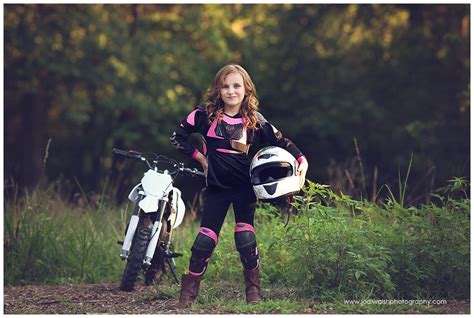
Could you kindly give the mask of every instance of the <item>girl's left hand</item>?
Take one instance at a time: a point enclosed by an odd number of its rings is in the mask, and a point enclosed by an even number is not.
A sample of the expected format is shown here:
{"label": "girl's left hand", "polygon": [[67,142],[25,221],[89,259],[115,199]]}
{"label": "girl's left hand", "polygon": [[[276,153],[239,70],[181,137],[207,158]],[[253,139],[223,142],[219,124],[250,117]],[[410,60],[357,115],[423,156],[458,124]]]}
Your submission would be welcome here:
{"label": "girl's left hand", "polygon": [[296,175],[300,175],[300,185],[302,188],[305,182],[305,179],[308,168],[308,163],[306,159],[304,158],[303,158],[297,168]]}

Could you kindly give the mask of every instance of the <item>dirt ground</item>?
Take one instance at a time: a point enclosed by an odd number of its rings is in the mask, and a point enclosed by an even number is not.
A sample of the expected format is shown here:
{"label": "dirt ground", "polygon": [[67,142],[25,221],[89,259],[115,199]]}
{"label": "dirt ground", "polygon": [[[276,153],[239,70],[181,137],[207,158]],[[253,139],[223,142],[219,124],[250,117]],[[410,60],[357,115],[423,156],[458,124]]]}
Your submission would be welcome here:
{"label": "dirt ground", "polygon": [[[4,287],[4,314],[99,314],[103,313],[112,314],[203,314],[224,313],[215,308],[202,309],[198,308],[178,310],[174,308],[177,303],[177,286],[165,286],[169,289],[176,290],[175,292],[159,292],[156,287],[137,286],[135,291],[131,293],[120,291],[116,283],[106,283],[102,284],[72,285],[43,285],[9,286]],[[440,313],[451,314],[466,314],[470,312],[470,301],[451,301],[446,305],[440,306]],[[321,311],[316,308],[302,308],[302,313],[310,314],[331,313],[336,313],[338,310]],[[405,313],[420,314],[418,310],[409,310]]]}
{"label": "dirt ground", "polygon": [[35,314],[92,314],[99,313],[122,314],[154,314],[161,313],[165,314],[194,313],[199,313],[198,311],[184,310],[178,310],[173,308],[178,299],[172,299],[164,294],[158,293],[154,287],[137,286],[135,291],[131,293],[120,291],[117,284],[109,284],[67,285],[35,285],[8,287],[4,287],[4,314],[18,314],[22,313]]}

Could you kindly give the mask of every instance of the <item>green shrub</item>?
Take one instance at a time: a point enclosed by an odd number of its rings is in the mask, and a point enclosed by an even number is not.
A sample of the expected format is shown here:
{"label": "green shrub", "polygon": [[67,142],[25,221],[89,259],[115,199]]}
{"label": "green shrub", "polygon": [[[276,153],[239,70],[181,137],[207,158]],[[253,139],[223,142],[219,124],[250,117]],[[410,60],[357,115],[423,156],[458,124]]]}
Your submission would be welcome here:
{"label": "green shrub", "polygon": [[[324,299],[338,297],[349,299],[375,297],[379,298],[454,297],[469,298],[469,260],[470,236],[469,211],[470,203],[467,198],[453,200],[438,196],[443,203],[441,207],[431,203],[418,207],[404,208],[392,199],[380,207],[370,202],[353,200],[343,195],[337,195],[327,187],[309,182],[303,196],[298,198],[295,205],[300,213],[285,229],[278,218],[266,223],[263,232],[275,230],[273,237],[262,241],[259,236],[260,249],[266,251],[266,257],[272,261],[268,269],[263,266],[264,277],[270,282],[279,282],[293,288],[299,296]],[[263,230],[260,224],[259,233]]]}

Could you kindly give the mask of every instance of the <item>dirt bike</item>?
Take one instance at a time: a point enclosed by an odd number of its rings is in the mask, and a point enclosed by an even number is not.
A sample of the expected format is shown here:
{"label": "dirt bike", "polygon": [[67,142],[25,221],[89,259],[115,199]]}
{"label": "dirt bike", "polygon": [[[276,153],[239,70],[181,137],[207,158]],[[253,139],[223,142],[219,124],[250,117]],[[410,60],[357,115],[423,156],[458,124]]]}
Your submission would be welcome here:
{"label": "dirt bike", "polygon": [[[185,174],[193,176],[204,176],[204,173],[196,169],[185,168],[183,163],[162,155],[152,154],[154,157],[151,163],[142,153],[131,150],[112,149],[114,153],[128,158],[144,162],[148,168],[140,182],[131,191],[128,197],[135,205],[134,210],[127,227],[124,240],[117,242],[122,245],[120,258],[127,261],[120,283],[120,290],[129,292],[133,290],[141,270],[143,270],[146,285],[151,285],[169,268],[175,280],[179,284],[176,269],[175,258],[183,255],[173,251],[172,239],[173,231],[182,223],[185,212],[185,205],[181,197],[181,191],[172,185],[174,180],[179,174]],[[167,169],[160,170],[158,165],[167,167]]]}

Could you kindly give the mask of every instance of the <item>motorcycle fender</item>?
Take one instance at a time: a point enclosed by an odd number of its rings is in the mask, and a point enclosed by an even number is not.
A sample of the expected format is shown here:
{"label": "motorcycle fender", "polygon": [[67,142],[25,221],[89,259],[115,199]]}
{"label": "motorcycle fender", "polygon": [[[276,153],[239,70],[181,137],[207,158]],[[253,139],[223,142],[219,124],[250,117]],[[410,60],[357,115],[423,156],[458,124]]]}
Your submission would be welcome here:
{"label": "motorcycle fender", "polygon": [[170,192],[172,188],[172,184],[173,180],[169,174],[162,174],[150,169],[144,175],[141,181],[144,190],[147,196],[149,195],[156,196],[161,198],[165,196]]}
{"label": "motorcycle fender", "polygon": [[132,201],[132,202],[136,202],[138,200],[139,194],[139,188],[141,185],[141,183],[139,183],[132,189],[128,197],[128,199]]}
{"label": "motorcycle fender", "polygon": [[139,203],[139,207],[146,213],[156,212],[158,209],[159,204],[159,200],[158,197],[154,196],[145,196]]}
{"label": "motorcycle fender", "polygon": [[185,205],[183,200],[182,199],[180,190],[174,187],[173,186],[172,192],[173,192],[172,196],[171,209],[170,217],[168,219],[172,225],[173,228],[177,228],[182,222],[184,218],[185,212]]}

